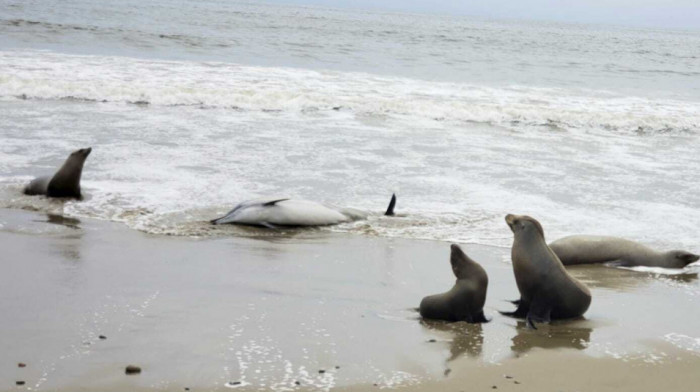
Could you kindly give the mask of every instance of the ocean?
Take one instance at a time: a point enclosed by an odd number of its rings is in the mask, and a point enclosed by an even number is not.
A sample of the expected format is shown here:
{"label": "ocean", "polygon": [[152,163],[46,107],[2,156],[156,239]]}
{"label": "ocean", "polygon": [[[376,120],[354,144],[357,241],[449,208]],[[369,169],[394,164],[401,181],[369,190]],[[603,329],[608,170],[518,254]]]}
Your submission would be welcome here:
{"label": "ocean", "polygon": [[[367,235],[509,246],[513,237],[503,219],[507,213],[532,215],[543,224],[548,240],[579,233],[625,236],[662,249],[681,248],[696,252],[700,205],[697,191],[700,180],[700,32],[620,27],[323,8],[231,1],[0,1],[0,206],[120,222],[143,232],[190,236],[248,235],[246,228],[212,228],[207,222],[246,199],[271,195],[302,198],[374,212],[368,220],[319,229]],[[73,149],[92,146],[81,180],[86,200],[62,202],[21,195],[22,187],[35,176],[54,172]],[[394,191],[398,195],[397,218],[380,216]]]}

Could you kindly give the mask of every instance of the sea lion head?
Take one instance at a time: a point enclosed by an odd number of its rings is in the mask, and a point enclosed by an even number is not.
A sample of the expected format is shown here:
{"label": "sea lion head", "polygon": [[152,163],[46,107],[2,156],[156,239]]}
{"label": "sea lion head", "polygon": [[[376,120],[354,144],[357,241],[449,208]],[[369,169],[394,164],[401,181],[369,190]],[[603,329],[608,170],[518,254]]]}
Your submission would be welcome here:
{"label": "sea lion head", "polygon": [[514,234],[538,232],[540,236],[544,239],[544,232],[542,227],[540,223],[535,219],[529,216],[523,215],[518,215],[508,214],[505,218],[506,222],[511,229]]}
{"label": "sea lion head", "polygon": [[468,257],[457,244],[451,244],[451,254],[450,261],[452,268],[453,272],[458,279],[463,279],[470,278],[472,274],[472,267],[475,262]]}
{"label": "sea lion head", "polygon": [[89,148],[83,148],[72,152],[70,156],[72,158],[79,158],[83,161],[88,157],[91,152],[91,147],[87,147]]}
{"label": "sea lion head", "polygon": [[686,251],[676,250],[668,252],[672,259],[671,263],[675,266],[681,268],[700,259],[700,256]]}

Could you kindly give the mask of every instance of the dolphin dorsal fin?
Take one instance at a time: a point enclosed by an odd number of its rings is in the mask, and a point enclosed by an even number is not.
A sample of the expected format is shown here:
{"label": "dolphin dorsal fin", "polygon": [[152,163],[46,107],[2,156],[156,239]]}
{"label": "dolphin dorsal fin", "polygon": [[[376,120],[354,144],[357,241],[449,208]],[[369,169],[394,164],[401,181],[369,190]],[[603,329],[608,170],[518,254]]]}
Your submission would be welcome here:
{"label": "dolphin dorsal fin", "polygon": [[393,216],[394,214],[394,210],[396,202],[396,195],[394,194],[392,194],[392,198],[391,199],[388,207],[384,215],[387,216]]}
{"label": "dolphin dorsal fin", "polygon": [[289,200],[289,198],[282,198],[284,199],[279,199],[270,201],[263,204],[261,205],[264,207],[268,207],[273,206],[277,203],[283,201]]}

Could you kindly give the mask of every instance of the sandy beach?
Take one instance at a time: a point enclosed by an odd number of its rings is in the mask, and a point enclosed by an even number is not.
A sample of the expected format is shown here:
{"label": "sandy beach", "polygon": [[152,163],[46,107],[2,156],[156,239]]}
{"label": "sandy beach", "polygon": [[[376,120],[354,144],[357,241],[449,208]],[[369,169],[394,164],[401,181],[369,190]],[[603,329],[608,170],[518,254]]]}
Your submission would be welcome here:
{"label": "sandy beach", "polygon": [[[248,238],[220,236],[203,239],[147,234],[129,229],[119,223],[67,218],[35,212],[0,209],[0,239],[5,273],[0,278],[1,390],[96,391],[180,390],[215,391],[236,388],[246,391],[327,390],[361,391],[396,387],[403,390],[620,391],[693,390],[700,377],[694,369],[700,364],[700,346],[696,337],[700,322],[695,315],[700,289],[695,268],[673,276],[595,266],[572,268],[572,273],[591,287],[594,300],[584,319],[553,323],[532,331],[523,322],[501,316],[496,310],[509,310],[517,292],[508,256],[510,249],[462,244],[464,250],[487,269],[490,281],[485,311],[491,322],[481,325],[421,321],[414,310],[423,296],[447,290],[454,282],[449,266],[449,243],[341,234],[317,230],[272,232],[251,228]],[[125,376],[124,369],[129,363],[143,368],[141,374]]]}

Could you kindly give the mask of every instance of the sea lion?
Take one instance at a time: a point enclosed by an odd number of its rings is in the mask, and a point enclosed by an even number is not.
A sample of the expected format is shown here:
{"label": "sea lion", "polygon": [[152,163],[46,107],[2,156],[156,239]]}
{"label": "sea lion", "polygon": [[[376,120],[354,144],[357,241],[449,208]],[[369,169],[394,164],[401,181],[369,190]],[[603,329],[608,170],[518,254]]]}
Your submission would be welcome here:
{"label": "sea lion", "polygon": [[424,297],[420,303],[419,312],[423,318],[451,321],[465,321],[471,323],[488,322],[483,313],[483,307],[485,302],[488,283],[488,277],[481,265],[469,258],[458,245],[454,244],[451,247],[451,254],[450,261],[453,273],[457,278],[455,285],[448,292]]}
{"label": "sea lion", "polygon": [[538,221],[528,216],[519,216],[508,214],[505,219],[514,234],[514,242],[512,248],[512,261],[515,278],[521,297],[517,302],[518,308],[513,312],[501,312],[502,314],[519,318],[525,318],[529,326],[536,328],[534,322],[548,322],[553,319],[562,319],[578,317],[584,314],[590,306],[591,296],[589,289],[583,284],[568,274],[558,257],[546,244],[542,226]]}
{"label": "sea lion", "polygon": [[564,265],[571,265],[609,262],[619,266],[642,266],[672,268],[681,268],[700,259],[698,255],[683,250],[673,250],[665,252],[658,252],[642,244],[622,238],[601,236],[575,235],[562,238],[551,243],[549,245]]}
{"label": "sea lion", "polygon": [[49,197],[82,199],[80,184],[81,175],[84,163],[91,151],[91,148],[84,148],[72,152],[58,171],[52,176],[47,176],[39,177],[31,181],[24,189],[24,193],[28,195],[45,195]]}
{"label": "sea lion", "polygon": [[[285,198],[260,198],[240,203],[224,216],[211,221],[212,224],[232,224],[261,226],[270,228],[296,226],[318,226],[331,225],[366,218],[366,213],[352,209],[339,209],[309,200]],[[394,194],[384,215],[393,216],[397,197]]]}

